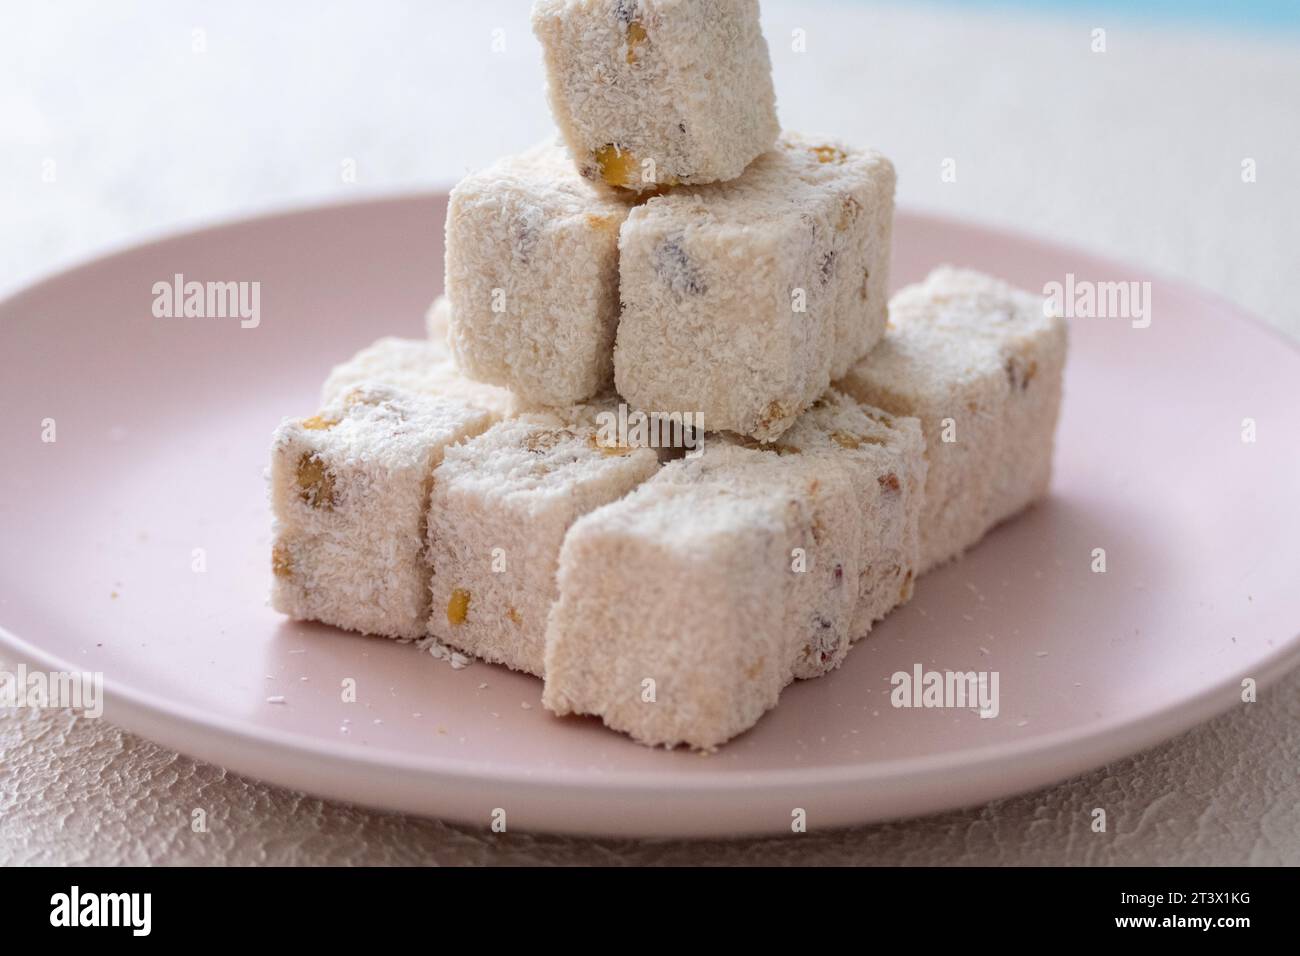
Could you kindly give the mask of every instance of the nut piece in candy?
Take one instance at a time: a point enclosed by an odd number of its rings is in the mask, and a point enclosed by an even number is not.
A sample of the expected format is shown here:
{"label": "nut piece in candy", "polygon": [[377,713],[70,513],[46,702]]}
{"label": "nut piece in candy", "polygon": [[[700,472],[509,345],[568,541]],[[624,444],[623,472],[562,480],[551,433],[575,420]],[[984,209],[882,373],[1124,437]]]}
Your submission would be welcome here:
{"label": "nut piece in candy", "polygon": [[588,437],[588,443],[591,448],[598,450],[606,457],[623,456],[633,453],[635,447],[629,444],[620,444],[616,438],[614,444],[602,444],[598,433],[592,432]]}
{"label": "nut piece in candy", "polygon": [[449,623],[454,626],[462,625],[467,618],[470,601],[470,593],[462,589],[454,589],[451,594],[447,609],[447,618]]}
{"label": "nut piece in candy", "polygon": [[862,205],[852,194],[846,194],[842,201],[836,227],[837,231],[847,230],[856,220],[862,211]]}
{"label": "nut piece in candy", "polygon": [[628,26],[626,32],[627,55],[626,60],[628,64],[634,64],[638,62],[637,47],[644,43],[648,37],[643,25],[638,21],[633,20]]}
{"label": "nut piece in candy", "polygon": [[1037,362],[1031,359],[1027,360],[1017,355],[1007,357],[1004,368],[1011,391],[1024,391],[1038,372]]}
{"label": "nut piece in candy", "polygon": [[782,402],[774,400],[765,407],[758,417],[758,426],[763,429],[769,428],[777,422],[789,417],[789,412],[787,408]]}
{"label": "nut piece in candy", "polygon": [[336,502],[336,494],[334,478],[325,462],[316,453],[306,452],[299,459],[296,476],[300,499],[312,507],[332,510]]}
{"label": "nut piece in candy", "polygon": [[859,448],[864,444],[875,445],[885,445],[886,443],[883,439],[873,436],[859,436],[840,430],[831,433],[830,437],[841,447],[852,450]]}
{"label": "nut piece in candy", "polygon": [[542,453],[554,448],[573,434],[568,429],[545,429],[533,432],[526,437],[523,442],[524,448],[531,452]]}
{"label": "nut piece in candy", "polygon": [[280,578],[289,578],[292,574],[292,560],[289,549],[280,543],[276,543],[272,549],[271,563],[273,574]]}
{"label": "nut piece in candy", "polygon": [[639,163],[631,151],[621,148],[614,144],[609,144],[595,150],[594,159],[604,182],[611,186],[625,188],[639,188]]}
{"label": "nut piece in candy", "polygon": [[819,162],[823,164],[834,163],[843,163],[846,158],[846,154],[841,150],[836,147],[828,145],[821,145],[823,146],[812,147],[811,152],[817,157]]}

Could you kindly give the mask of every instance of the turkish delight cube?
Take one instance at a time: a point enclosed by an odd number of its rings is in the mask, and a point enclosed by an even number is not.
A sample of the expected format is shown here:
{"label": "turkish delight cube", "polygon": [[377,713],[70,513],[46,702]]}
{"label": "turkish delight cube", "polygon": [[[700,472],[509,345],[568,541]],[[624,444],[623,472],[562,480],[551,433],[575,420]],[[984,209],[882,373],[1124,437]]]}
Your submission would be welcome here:
{"label": "turkish delight cube", "polygon": [[[896,436],[883,437],[842,409],[797,432],[808,448],[777,444],[754,448],[730,439],[707,441],[701,455],[670,463],[630,495],[578,519],[565,539],[558,570],[559,599],[552,608],[546,638],[544,705],[558,714],[596,714],[609,726],[649,745],[715,747],[752,726],[772,706],[791,679],[822,675],[842,662],[861,619],[868,623],[904,597],[895,566],[914,554],[919,497],[904,497],[903,489],[916,487],[907,470],[921,461],[919,425],[900,421]],[[888,495],[905,502],[910,514],[892,516]]]}
{"label": "turkish delight cube", "polygon": [[428,574],[424,532],[433,470],[451,445],[485,431],[495,421],[493,413],[459,399],[409,393],[383,385],[363,383],[342,394],[311,418],[284,420],[273,437],[270,488],[274,519],[272,557],[272,606],[292,618],[314,620],[365,633],[412,639],[425,635],[429,613]]}
{"label": "turkish delight cube", "polygon": [[612,351],[619,316],[618,233],[631,205],[626,201],[579,178],[560,145],[544,144],[465,178],[452,190],[446,224],[445,284],[450,307],[448,340],[460,370],[472,379],[510,389],[528,403],[562,407],[589,399],[607,388],[612,378]]}
{"label": "turkish delight cube", "polygon": [[627,493],[659,469],[659,452],[647,447],[622,447],[608,443],[597,417],[604,406],[583,406],[564,413],[532,412],[501,423],[466,444],[449,449],[435,474],[428,525],[428,548],[432,564],[430,633],[446,643],[475,656],[538,676],[542,675],[547,615],[556,595],[555,570],[566,531],[580,516]]}
{"label": "turkish delight cube", "polygon": [[673,191],[636,207],[623,225],[620,242],[622,313],[614,356],[617,390],[634,406],[650,412],[701,412],[706,429],[730,431],[768,441],[776,438],[881,338],[885,327],[895,173],[885,157],[787,134],[737,181]]}
{"label": "turkish delight cube", "polygon": [[920,573],[961,554],[994,526],[1046,494],[1050,478],[1055,426],[1059,416],[1068,331],[1064,319],[1047,313],[1043,297],[974,271],[942,267],[922,282],[900,290],[890,302],[890,325],[882,343],[837,384],[860,400],[897,414],[919,418],[925,436],[928,471],[921,525]]}
{"label": "turkish delight cube", "polygon": [[533,8],[533,28],[543,46],[552,112],[583,176],[617,187],[640,191],[681,184],[699,184],[734,179],[753,159],[771,147],[779,132],[768,49],[760,27],[758,0],[540,0]]}

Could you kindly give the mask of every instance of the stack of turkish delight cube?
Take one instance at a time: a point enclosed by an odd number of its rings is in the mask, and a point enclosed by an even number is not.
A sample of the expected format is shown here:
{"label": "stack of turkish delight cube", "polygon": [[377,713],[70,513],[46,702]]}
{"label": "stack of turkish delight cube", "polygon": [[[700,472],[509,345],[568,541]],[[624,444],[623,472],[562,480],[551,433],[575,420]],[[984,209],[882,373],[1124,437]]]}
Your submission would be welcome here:
{"label": "stack of turkish delight cube", "polygon": [[273,443],[273,606],[290,616],[401,639],[425,639],[542,678],[544,705],[556,714],[592,714],[644,744],[712,748],[753,726],[792,680],[826,674],[892,609],[909,600],[918,576],[961,553],[1047,491],[1066,346],[1065,324],[1036,296],[984,275],[945,267],[888,299],[895,170],[880,153],[780,130],[757,0],[539,0],[532,11],[560,136],[467,177],[451,193],[446,225],[445,295],[429,311],[427,340],[382,339],[331,372],[317,414],[283,422]]}

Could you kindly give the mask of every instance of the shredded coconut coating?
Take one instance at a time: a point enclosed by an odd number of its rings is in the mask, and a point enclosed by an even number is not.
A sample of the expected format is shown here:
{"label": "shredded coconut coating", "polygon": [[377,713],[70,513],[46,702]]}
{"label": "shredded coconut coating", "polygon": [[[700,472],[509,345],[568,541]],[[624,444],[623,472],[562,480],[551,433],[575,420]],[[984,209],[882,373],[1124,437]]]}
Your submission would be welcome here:
{"label": "shredded coconut coating", "polygon": [[815,403],[773,447],[778,453],[827,458],[847,467],[855,486],[856,504],[852,512],[840,520],[859,523],[865,557],[861,564],[857,603],[850,632],[853,642],[867,635],[875,622],[911,598],[915,579],[920,573],[920,524],[927,470],[925,443],[918,419],[891,415],[881,409],[861,403],[834,388]]}
{"label": "shredded coconut coating", "polygon": [[468,379],[457,368],[444,338],[421,340],[386,337],[380,339],[332,369],[322,389],[322,404],[329,404],[347,391],[365,382],[389,386],[413,393],[462,399],[499,417],[507,417],[520,409],[517,399],[507,390]]}
{"label": "shredded coconut coating", "polygon": [[771,147],[779,132],[768,49],[760,28],[758,0],[540,0],[533,7],[533,28],[543,47],[552,112],[580,173],[588,179],[640,191],[664,185],[701,184],[737,178],[751,161]]}
{"label": "shredded coconut coating", "polygon": [[858,407],[843,396],[833,395],[793,430],[804,444],[747,445],[738,440],[708,439],[702,455],[670,463],[629,496],[592,512],[574,524],[564,542],[558,574],[560,597],[552,610],[546,640],[544,705],[558,714],[592,714],[644,744],[712,749],[754,725],[793,679],[818,676],[840,665],[854,637],[910,594],[910,568],[914,566],[924,464],[919,423]]}
{"label": "shredded coconut coating", "polygon": [[410,639],[424,637],[428,615],[428,564],[424,552],[424,532],[431,474],[449,446],[487,430],[495,415],[460,399],[412,394],[381,384],[363,383],[338,397],[309,419],[286,419],[273,435],[270,489],[274,522],[272,606],[292,618],[319,621],[358,632]]}
{"label": "shredded coconut coating", "polygon": [[560,413],[528,413],[499,424],[472,441],[449,450],[434,476],[428,531],[429,554],[432,562],[430,632],[446,643],[483,659],[542,676],[547,614],[557,594],[554,576],[566,530],[582,515],[625,494],[659,470],[659,456],[653,448],[602,448],[595,416],[609,404],[577,407]]}
{"label": "shredded coconut coating", "polygon": [[767,442],[775,439],[839,377],[878,342],[885,328],[895,181],[893,166],[879,153],[853,150],[840,144],[785,133],[775,149],[759,158],[738,181],[675,190],[635,208],[624,225],[620,239],[622,315],[614,354],[616,385],[629,402],[645,411],[702,411],[706,429],[731,431]]}
{"label": "shredded coconut coating", "polygon": [[630,208],[629,202],[578,177],[561,146],[548,142],[467,177],[452,190],[446,224],[446,290],[450,305],[448,341],[460,369],[473,380],[509,388],[527,403],[563,407],[589,399],[607,388],[612,380],[612,349],[618,321],[618,232]]}
{"label": "shredded coconut coating", "polygon": [[1068,331],[1063,318],[1045,314],[1043,297],[974,271],[944,267],[934,270],[925,281],[900,290],[891,301],[889,329],[880,345],[837,385],[860,400],[922,421],[929,465],[921,527],[921,573],[961,554],[994,526],[1045,495],[1050,481],[1055,427],[1059,413]]}

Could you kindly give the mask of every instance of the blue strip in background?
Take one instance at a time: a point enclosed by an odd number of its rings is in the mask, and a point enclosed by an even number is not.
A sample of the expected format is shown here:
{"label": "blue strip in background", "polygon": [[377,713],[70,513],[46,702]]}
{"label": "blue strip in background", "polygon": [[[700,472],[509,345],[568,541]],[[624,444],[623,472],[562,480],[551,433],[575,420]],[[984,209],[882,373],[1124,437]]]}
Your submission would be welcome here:
{"label": "blue strip in background", "polygon": [[1300,0],[940,0],[948,5],[975,8],[1018,9],[1040,13],[1063,13],[1075,15],[1116,15],[1153,22],[1211,26],[1251,30],[1300,29]]}

